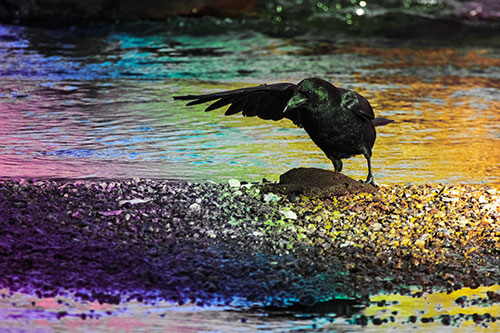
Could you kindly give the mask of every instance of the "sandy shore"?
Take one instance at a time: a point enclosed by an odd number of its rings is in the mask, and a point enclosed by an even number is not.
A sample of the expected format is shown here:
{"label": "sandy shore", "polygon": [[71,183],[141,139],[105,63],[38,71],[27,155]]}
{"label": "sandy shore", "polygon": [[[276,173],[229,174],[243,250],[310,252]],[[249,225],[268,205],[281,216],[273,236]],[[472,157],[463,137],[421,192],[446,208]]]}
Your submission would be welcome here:
{"label": "sandy shore", "polygon": [[[382,292],[413,295],[418,287],[420,292],[442,290],[450,292],[465,287],[491,286],[500,283],[500,187],[448,185],[383,186],[371,193],[352,193],[320,199],[293,193],[287,195],[272,193],[257,185],[194,183],[142,179],[138,180],[98,181],[4,180],[0,184],[0,287],[45,297],[61,295],[115,304],[132,299],[148,302],[161,300],[202,305],[224,304],[238,306],[279,307],[293,306],[298,310],[312,311],[334,299],[345,299],[362,304],[372,295]],[[488,293],[488,303],[500,302],[500,294]]]}

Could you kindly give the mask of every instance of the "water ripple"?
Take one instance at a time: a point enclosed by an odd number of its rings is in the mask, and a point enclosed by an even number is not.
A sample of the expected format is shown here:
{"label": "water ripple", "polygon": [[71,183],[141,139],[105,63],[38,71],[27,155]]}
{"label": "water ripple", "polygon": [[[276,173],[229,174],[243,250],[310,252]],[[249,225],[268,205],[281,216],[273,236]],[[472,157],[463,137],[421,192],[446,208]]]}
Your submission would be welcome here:
{"label": "water ripple", "polygon": [[[274,179],[292,167],[305,166],[332,168],[331,163],[310,140],[305,132],[287,121],[271,122],[253,118],[225,117],[218,111],[204,113],[202,107],[189,107],[171,99],[173,95],[204,93],[262,83],[285,81],[296,82],[306,76],[321,76],[339,86],[355,90],[368,97],[377,114],[397,121],[379,129],[373,157],[375,176],[384,183],[429,182],[498,183],[500,170],[500,119],[497,111],[500,107],[500,50],[494,46],[441,46],[422,42],[414,45],[382,39],[348,39],[307,36],[296,38],[271,37],[257,32],[236,31],[223,35],[191,35],[169,32],[104,29],[86,33],[72,30],[62,32],[34,27],[0,26],[0,176],[69,177],[147,177],[220,181],[235,177],[251,181],[264,177]],[[365,160],[361,157],[345,160],[345,172],[360,179],[365,175]]]}

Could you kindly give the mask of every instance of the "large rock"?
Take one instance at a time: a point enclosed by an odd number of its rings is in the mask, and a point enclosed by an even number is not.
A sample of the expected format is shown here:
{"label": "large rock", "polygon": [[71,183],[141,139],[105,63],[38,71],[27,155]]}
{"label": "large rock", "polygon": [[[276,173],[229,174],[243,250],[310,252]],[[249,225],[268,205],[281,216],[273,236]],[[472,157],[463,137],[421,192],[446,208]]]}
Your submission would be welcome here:
{"label": "large rock", "polygon": [[262,190],[287,195],[292,193],[301,194],[311,197],[326,198],[324,197],[340,196],[352,193],[359,193],[364,192],[371,193],[377,191],[377,187],[353,179],[341,173],[334,172],[329,170],[314,168],[297,168],[288,171],[280,176],[279,184],[265,184]]}

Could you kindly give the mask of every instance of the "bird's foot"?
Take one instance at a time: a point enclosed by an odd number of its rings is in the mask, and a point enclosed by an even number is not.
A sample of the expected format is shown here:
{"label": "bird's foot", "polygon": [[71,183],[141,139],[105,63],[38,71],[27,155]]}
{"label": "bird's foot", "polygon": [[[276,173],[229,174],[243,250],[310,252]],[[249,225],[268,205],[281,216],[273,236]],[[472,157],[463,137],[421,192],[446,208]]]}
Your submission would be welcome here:
{"label": "bird's foot", "polygon": [[379,187],[377,183],[375,181],[372,175],[370,175],[366,178],[368,179],[362,183],[367,184],[369,184],[375,187]]}

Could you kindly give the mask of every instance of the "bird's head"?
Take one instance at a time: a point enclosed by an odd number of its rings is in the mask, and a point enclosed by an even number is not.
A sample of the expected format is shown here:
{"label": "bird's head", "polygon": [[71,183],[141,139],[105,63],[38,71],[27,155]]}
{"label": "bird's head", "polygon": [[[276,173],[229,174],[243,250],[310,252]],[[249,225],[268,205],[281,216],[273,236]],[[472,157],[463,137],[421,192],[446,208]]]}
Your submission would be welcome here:
{"label": "bird's head", "polygon": [[319,78],[307,78],[298,83],[298,84],[293,95],[287,104],[285,110],[300,108],[314,110],[321,106],[331,107],[340,97],[339,93],[333,85],[326,81]]}

